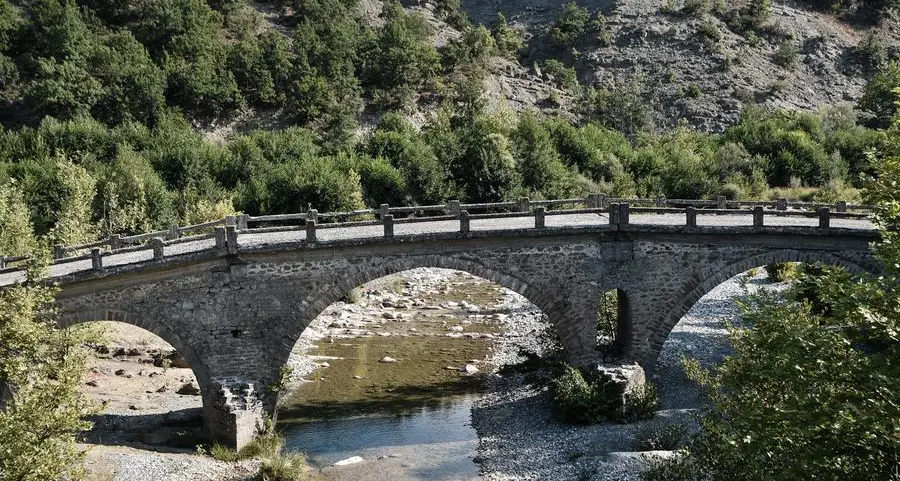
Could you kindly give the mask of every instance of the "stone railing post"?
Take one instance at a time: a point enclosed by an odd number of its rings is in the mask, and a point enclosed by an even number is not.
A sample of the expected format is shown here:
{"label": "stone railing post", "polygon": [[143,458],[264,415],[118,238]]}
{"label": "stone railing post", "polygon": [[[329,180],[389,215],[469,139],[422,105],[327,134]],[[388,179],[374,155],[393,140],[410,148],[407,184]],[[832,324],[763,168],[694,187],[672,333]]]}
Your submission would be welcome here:
{"label": "stone railing post", "polygon": [[6,267],[6,257],[4,256],[0,256],[0,269],[5,269]]}
{"label": "stone railing post", "polygon": [[786,198],[780,198],[776,200],[776,210],[782,211],[786,211],[787,209],[788,202]]}
{"label": "stone railing post", "polygon": [[837,201],[835,207],[836,212],[840,213],[844,213],[847,212],[847,202],[845,201]]}
{"label": "stone railing post", "polygon": [[727,200],[725,196],[718,196],[716,200],[717,200],[717,209],[723,210],[727,208]]}
{"label": "stone railing post", "polygon": [[[214,231],[215,239],[215,243],[216,249],[221,250],[227,250],[226,227],[216,226]],[[229,227],[234,227],[234,225],[229,225]]]}
{"label": "stone railing post", "polygon": [[382,217],[384,232],[384,237],[389,238],[394,237],[394,216],[391,214],[387,214]]}
{"label": "stone railing post", "polygon": [[546,209],[542,206],[534,208],[535,228],[540,229],[545,227],[545,217]]}
{"label": "stone railing post", "polygon": [[467,210],[462,210],[459,215],[460,225],[460,232],[463,234],[468,234],[470,231],[470,216]]}
{"label": "stone railing post", "polygon": [[697,209],[692,206],[688,206],[685,211],[686,217],[686,223],[687,227],[692,228],[697,228]]}
{"label": "stone railing post", "polygon": [[460,215],[461,208],[460,207],[460,200],[450,200],[447,205],[449,211],[452,216],[457,217]]}
{"label": "stone railing post", "polygon": [[597,208],[606,208],[607,206],[608,200],[608,196],[604,193],[601,193],[597,194]]}
{"label": "stone railing post", "polygon": [[522,212],[528,212],[530,209],[530,199],[526,197],[522,197],[518,199],[517,204],[517,211]]}
{"label": "stone railing post", "polygon": [[237,225],[237,221],[235,216],[231,215],[232,216],[226,216],[225,219],[225,226],[235,226]]}
{"label": "stone railing post", "polygon": [[235,226],[225,226],[226,236],[226,246],[228,254],[236,254],[238,246],[237,237],[237,230]]}
{"label": "stone railing post", "polygon": [[609,225],[619,225],[619,216],[620,212],[618,203],[609,204]]}
{"label": "stone railing post", "polygon": [[589,193],[586,198],[585,201],[586,208],[592,209],[595,208],[599,208],[598,194],[594,193]]}
{"label": "stone railing post", "polygon": [[92,270],[98,271],[103,269],[101,249],[97,247],[91,248],[91,252]]}
{"label": "stone railing post", "polygon": [[61,244],[58,244],[53,246],[53,259],[62,259],[62,258],[66,257],[66,251],[65,246]]}
{"label": "stone railing post", "polygon": [[618,220],[620,225],[628,225],[630,221],[630,203],[620,203],[619,206],[619,216]]}
{"label": "stone railing post", "polygon": [[379,209],[379,215],[382,219],[386,216],[389,215],[389,208],[390,210],[389,204],[380,204]]}
{"label": "stone railing post", "polygon": [[313,243],[317,241],[316,232],[317,224],[317,220],[307,219],[305,224],[306,230],[306,242]]}
{"label": "stone railing post", "polygon": [[243,214],[237,217],[237,226],[236,226],[238,230],[247,230],[250,217],[248,214]]}
{"label": "stone railing post", "polygon": [[155,237],[151,240],[151,244],[153,251],[153,256],[154,260],[161,260],[164,256],[164,247],[163,238],[159,237]]}
{"label": "stone railing post", "polygon": [[110,235],[108,242],[109,242],[110,248],[112,250],[117,250],[121,248],[121,235],[119,234],[112,234],[114,235]]}
{"label": "stone railing post", "polygon": [[307,218],[305,218],[309,221],[313,221],[318,222],[318,217],[319,217],[317,209],[309,209],[307,212]]}
{"label": "stone railing post", "polygon": [[169,240],[174,240],[179,238],[180,237],[178,225],[177,224],[173,224],[169,226],[168,232],[166,238]]}
{"label": "stone railing post", "polygon": [[756,206],[753,210],[753,227],[759,228],[764,226],[764,210],[762,206]]}
{"label": "stone railing post", "polygon": [[819,228],[830,228],[830,208],[826,207],[822,207],[818,209],[819,223]]}
{"label": "stone railing post", "polygon": [[666,206],[667,204],[667,200],[665,196],[658,196],[655,201],[655,205],[657,208],[661,208]]}

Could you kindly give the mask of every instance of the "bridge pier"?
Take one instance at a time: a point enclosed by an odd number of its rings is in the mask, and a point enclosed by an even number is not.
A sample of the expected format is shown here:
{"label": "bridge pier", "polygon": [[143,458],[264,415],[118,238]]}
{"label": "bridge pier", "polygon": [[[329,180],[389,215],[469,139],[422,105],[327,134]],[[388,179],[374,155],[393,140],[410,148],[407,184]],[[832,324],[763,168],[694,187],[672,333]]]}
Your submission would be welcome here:
{"label": "bridge pier", "polygon": [[265,391],[269,389],[260,382],[250,382],[231,379],[222,381],[214,381],[201,387],[203,402],[203,415],[204,425],[210,442],[216,442],[236,449],[240,449],[271,427],[270,422],[275,409],[274,395]]}

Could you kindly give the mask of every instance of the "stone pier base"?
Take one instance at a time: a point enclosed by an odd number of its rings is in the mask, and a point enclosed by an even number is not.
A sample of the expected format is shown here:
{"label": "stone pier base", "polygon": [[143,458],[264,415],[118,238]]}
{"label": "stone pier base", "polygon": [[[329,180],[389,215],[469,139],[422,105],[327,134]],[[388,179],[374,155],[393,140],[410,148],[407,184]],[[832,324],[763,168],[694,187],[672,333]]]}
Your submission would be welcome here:
{"label": "stone pier base", "polygon": [[267,430],[271,414],[266,402],[265,390],[259,383],[235,381],[229,382],[213,382],[209,388],[202,391],[204,396],[203,417],[209,440],[239,450]]}

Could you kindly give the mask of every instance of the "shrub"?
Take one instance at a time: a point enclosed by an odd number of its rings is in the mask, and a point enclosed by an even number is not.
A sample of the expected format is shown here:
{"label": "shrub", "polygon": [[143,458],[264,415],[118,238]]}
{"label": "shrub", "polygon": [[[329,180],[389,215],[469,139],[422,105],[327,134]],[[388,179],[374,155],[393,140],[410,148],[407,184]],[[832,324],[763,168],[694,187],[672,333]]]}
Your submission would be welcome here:
{"label": "shrub", "polygon": [[786,40],[779,45],[773,57],[773,61],[777,64],[783,67],[790,67],[796,62],[800,52],[796,43],[791,40]]}
{"label": "shrub", "polygon": [[561,418],[568,422],[583,424],[591,424],[603,422],[609,420],[612,412],[616,407],[614,397],[604,390],[603,386],[586,379],[579,369],[566,365],[561,376],[554,380],[551,386],[555,407]]}
{"label": "shrub", "polygon": [[305,457],[301,454],[294,453],[282,454],[263,459],[256,478],[260,481],[304,481],[308,478],[306,470],[306,466]]}
{"label": "shrub", "polygon": [[742,195],[742,190],[741,186],[733,183],[729,183],[722,186],[720,190],[720,195],[725,197],[729,200],[740,200]]}
{"label": "shrub", "polygon": [[872,127],[884,128],[889,126],[897,110],[895,102],[896,98],[895,89],[900,88],[900,64],[891,61],[887,66],[880,70],[865,87],[858,104],[859,108],[873,116],[871,123]]}
{"label": "shrub", "polygon": [[766,265],[765,268],[769,278],[777,282],[783,282],[795,279],[798,273],[798,263],[787,262],[785,263],[779,263]]}
{"label": "shrub", "polygon": [[641,390],[626,397],[624,409],[624,416],[617,420],[625,423],[634,421],[651,419],[659,408],[660,402],[656,386],[648,381]]}
{"label": "shrub", "polygon": [[688,15],[698,15],[704,13],[709,10],[709,0],[685,0],[682,8],[681,12]]}
{"label": "shrub", "polygon": [[505,16],[499,11],[496,20],[491,30],[498,52],[502,56],[514,59],[518,56],[518,52],[522,50],[524,46],[524,42],[521,33],[517,30],[508,26]]}
{"label": "shrub", "polygon": [[574,68],[566,66],[564,63],[556,59],[550,59],[543,62],[542,67],[543,72],[551,77],[555,84],[562,88],[573,90],[578,86],[577,74]]}
{"label": "shrub", "polygon": [[696,99],[702,95],[702,91],[699,85],[694,83],[688,85],[685,89],[684,94],[687,97]]}
{"label": "shrub", "polygon": [[209,454],[215,459],[220,461],[231,462],[236,461],[239,459],[237,451],[233,449],[215,442],[209,449]]}
{"label": "shrub", "polygon": [[568,3],[557,13],[555,21],[551,31],[551,36],[555,43],[560,46],[568,45],[582,35],[585,31],[590,15],[587,9],[577,5],[575,1]]}
{"label": "shrub", "polygon": [[687,435],[687,429],[684,425],[678,424],[668,424],[660,428],[645,428],[639,431],[636,435],[636,450],[641,451],[672,450],[678,449],[686,439]]}

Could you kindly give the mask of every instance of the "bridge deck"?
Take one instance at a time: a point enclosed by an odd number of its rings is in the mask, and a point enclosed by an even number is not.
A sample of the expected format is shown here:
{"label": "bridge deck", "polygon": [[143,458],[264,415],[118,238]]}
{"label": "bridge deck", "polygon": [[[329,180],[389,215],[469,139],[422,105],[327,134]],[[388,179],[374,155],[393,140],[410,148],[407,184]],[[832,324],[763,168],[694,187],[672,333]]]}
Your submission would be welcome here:
{"label": "bridge deck", "polygon": [[[318,243],[383,237],[384,229],[382,225],[340,227],[330,228],[325,224],[317,228],[316,235]],[[264,233],[244,232],[239,231],[238,246],[244,248],[303,242],[307,233],[301,230]],[[394,236],[403,236],[460,232],[460,220],[426,221],[410,223],[398,223],[394,225]],[[471,219],[470,231],[479,232],[534,229],[534,217],[526,216],[495,219]],[[546,215],[546,226],[550,231],[554,228],[604,226],[610,225],[607,214],[584,214]],[[750,215],[704,213],[697,216],[697,227],[752,227],[754,218]],[[631,214],[629,224],[636,226],[685,226],[687,216],[683,213],[667,213],[663,214]],[[765,227],[787,227],[818,228],[818,217],[780,216],[769,210],[765,217]],[[153,260],[153,251],[148,249],[130,253],[110,253],[103,256],[103,268],[136,264]],[[215,249],[215,239],[205,239],[166,246],[164,252],[166,257],[199,252]],[[51,279],[93,269],[91,258],[51,265],[50,271]],[[869,231],[876,228],[870,220],[833,218],[830,222],[830,227]],[[0,273],[0,285],[8,285],[24,278],[24,272],[18,271]]]}

